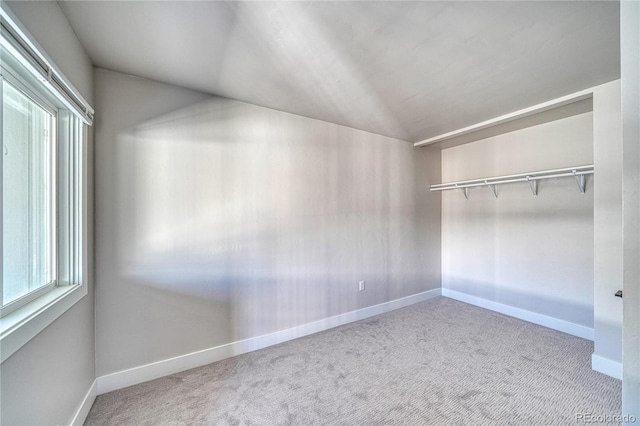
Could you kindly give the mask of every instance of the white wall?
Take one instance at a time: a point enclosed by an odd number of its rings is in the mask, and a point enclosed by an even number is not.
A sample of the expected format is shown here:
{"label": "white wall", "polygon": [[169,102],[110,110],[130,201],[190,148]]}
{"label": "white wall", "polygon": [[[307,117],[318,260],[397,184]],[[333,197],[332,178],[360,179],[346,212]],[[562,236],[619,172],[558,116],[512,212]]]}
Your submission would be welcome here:
{"label": "white wall", "polygon": [[623,413],[635,416],[636,420],[640,424],[640,261],[640,187],[640,15],[640,2],[621,2],[620,12],[621,18],[621,68],[623,164],[623,191],[624,209],[623,213],[624,259],[624,317],[623,340],[624,347],[623,358]]}
{"label": "white wall", "polygon": [[[93,289],[90,262],[85,280],[88,286],[88,295],[75,305],[1,365],[0,423],[4,425],[69,424],[95,380],[94,319]],[[86,99],[91,103],[93,99],[93,67],[58,6],[56,2],[8,2],[10,8],[62,71]],[[88,165],[89,186],[92,187],[92,164]],[[92,135],[88,145],[90,159],[92,157]],[[92,225],[89,219],[89,235],[92,235]]]}
{"label": "white wall", "polygon": [[596,87],[593,94],[594,110],[594,164],[596,171],[594,209],[594,325],[595,338],[594,368],[601,371],[608,371],[611,367],[615,368],[617,377],[621,377],[622,345],[622,332],[623,300],[613,295],[623,287],[623,240],[622,217],[622,151],[621,128],[621,103],[620,80]]}
{"label": "white wall", "polygon": [[[586,194],[580,194],[574,178],[558,178],[539,182],[538,197],[533,196],[528,183],[501,184],[497,200],[486,187],[471,188],[467,201],[460,191],[444,191],[442,198],[442,232],[443,288],[485,300],[525,310],[589,328],[593,326],[593,177],[587,177]],[[447,149],[442,151],[442,181],[447,182],[591,164],[593,159],[592,112],[574,116]]]}
{"label": "white wall", "polygon": [[[428,192],[428,185],[440,179],[440,152],[416,149],[409,143],[345,127],[221,98],[206,98],[201,94],[107,71],[96,71],[96,262],[97,368],[99,376],[287,328],[440,287],[440,196]],[[366,280],[366,291],[357,292],[358,280]]]}

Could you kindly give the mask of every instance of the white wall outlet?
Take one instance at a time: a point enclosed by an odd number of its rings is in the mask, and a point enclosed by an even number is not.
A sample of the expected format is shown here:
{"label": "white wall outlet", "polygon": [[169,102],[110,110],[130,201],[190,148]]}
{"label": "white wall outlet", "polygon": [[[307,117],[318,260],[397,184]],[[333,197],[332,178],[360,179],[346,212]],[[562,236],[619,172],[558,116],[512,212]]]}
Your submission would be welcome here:
{"label": "white wall outlet", "polygon": [[365,289],[365,282],[366,281],[362,280],[360,281],[359,282],[359,291],[364,291]]}

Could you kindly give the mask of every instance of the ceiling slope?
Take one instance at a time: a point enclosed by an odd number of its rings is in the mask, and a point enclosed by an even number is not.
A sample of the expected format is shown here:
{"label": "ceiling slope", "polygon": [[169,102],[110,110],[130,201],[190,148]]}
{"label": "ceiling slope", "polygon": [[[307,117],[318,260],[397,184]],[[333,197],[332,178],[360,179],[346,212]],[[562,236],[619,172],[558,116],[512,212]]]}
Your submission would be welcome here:
{"label": "ceiling slope", "polygon": [[619,4],[615,2],[580,1],[568,2],[329,2],[98,1],[60,1],[61,7],[94,64],[100,67],[402,139],[415,142],[573,92],[619,78]]}

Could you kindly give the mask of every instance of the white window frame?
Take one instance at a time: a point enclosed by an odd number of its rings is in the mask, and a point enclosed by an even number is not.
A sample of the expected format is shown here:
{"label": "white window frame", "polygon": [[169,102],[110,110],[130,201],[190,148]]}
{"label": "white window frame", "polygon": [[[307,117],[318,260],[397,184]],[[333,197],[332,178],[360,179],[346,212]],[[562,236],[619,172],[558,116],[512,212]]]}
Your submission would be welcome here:
{"label": "white window frame", "polygon": [[[8,8],[0,2],[1,41],[4,56],[7,52],[20,63],[20,67],[9,64],[9,68],[14,72],[38,93],[43,95],[58,108],[56,128],[58,137],[57,183],[57,279],[55,285],[35,298],[0,318],[0,362],[3,362],[89,293],[87,283],[88,271],[88,223],[87,146],[89,129],[93,119],[93,109],[74,88]],[[2,205],[2,197],[0,197],[0,213]],[[0,105],[0,118],[3,109]],[[62,164],[68,165],[63,170]],[[2,249],[0,244],[0,258]]]}
{"label": "white window frame", "polygon": [[[58,240],[58,186],[57,169],[59,162],[57,152],[58,142],[58,118],[59,110],[21,77],[19,72],[6,63],[0,63],[0,97],[3,97],[4,85],[8,83],[48,113],[52,115],[54,120],[52,144],[48,149],[52,150],[51,167],[51,187],[48,192],[51,199],[47,202],[50,211],[49,218],[50,223],[53,227],[51,236],[53,241],[50,254],[50,262],[53,269],[52,273],[53,277],[52,281],[47,283],[39,288],[24,295],[6,305],[0,302],[0,319],[5,316],[50,291],[58,285],[57,278],[58,262],[57,264]],[[2,218],[3,212],[0,207],[0,231],[2,228]],[[3,157],[0,161],[0,171],[2,171],[3,163]],[[2,257],[0,257],[0,271],[2,271]],[[3,118],[0,113],[0,123],[3,123]],[[0,292],[0,301],[3,301],[2,292]],[[0,182],[3,179],[0,174]],[[2,188],[0,188],[0,194],[2,194]]]}

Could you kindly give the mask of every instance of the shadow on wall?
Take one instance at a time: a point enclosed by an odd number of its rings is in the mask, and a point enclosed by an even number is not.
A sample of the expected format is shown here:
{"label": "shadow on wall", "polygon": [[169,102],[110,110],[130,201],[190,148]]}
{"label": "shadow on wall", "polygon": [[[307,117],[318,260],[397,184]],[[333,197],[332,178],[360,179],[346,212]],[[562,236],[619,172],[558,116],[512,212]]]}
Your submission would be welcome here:
{"label": "shadow on wall", "polygon": [[446,288],[483,299],[559,319],[590,328],[594,327],[593,305],[588,303],[582,303],[573,299],[571,294],[567,294],[563,297],[543,295],[536,291],[536,287],[529,290],[510,288],[491,282],[473,280],[466,277],[451,276],[446,278],[447,282]]}
{"label": "shadow on wall", "polygon": [[[416,193],[428,189],[419,163],[426,161],[409,143],[225,99],[215,98],[148,121],[117,133],[112,150],[115,181],[111,183],[111,202],[107,213],[115,223],[115,231],[106,244],[113,258],[112,280],[101,287],[101,301],[117,308],[107,314],[113,323],[103,327],[105,344],[157,346],[153,350],[127,356],[113,365],[142,365],[151,352],[161,359],[272,332],[438,287],[440,282],[431,282],[430,265],[425,259],[425,233],[430,230],[422,201],[418,203]],[[366,291],[357,292],[358,280],[366,280]]]}

